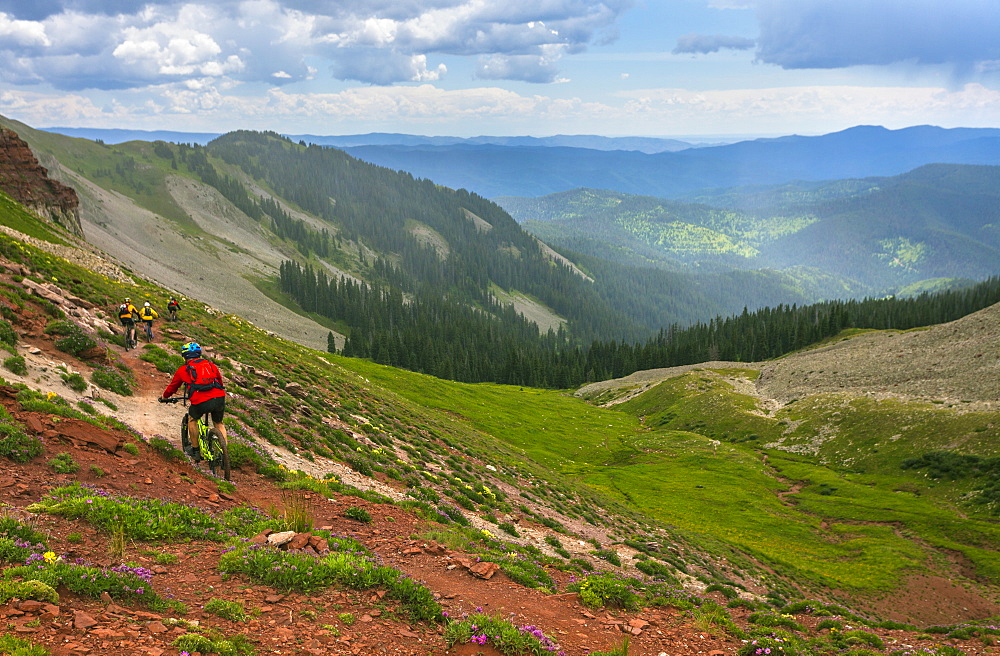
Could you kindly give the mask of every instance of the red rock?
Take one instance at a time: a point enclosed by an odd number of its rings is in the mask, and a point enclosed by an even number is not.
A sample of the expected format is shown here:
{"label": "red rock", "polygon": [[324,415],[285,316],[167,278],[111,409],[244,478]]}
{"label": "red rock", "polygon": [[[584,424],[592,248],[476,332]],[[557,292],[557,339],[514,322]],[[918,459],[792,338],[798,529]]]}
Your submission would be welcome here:
{"label": "red rock", "polygon": [[469,572],[473,575],[484,580],[488,580],[492,578],[500,568],[496,563],[486,561],[482,561],[469,568]]}
{"label": "red rock", "polygon": [[319,536],[315,535],[310,535],[309,545],[319,553],[323,553],[329,550],[329,544],[327,540]]}
{"label": "red rock", "polygon": [[25,425],[30,431],[36,434],[42,433],[46,428],[39,417],[34,414],[30,414],[25,417]]}
{"label": "red rock", "polygon": [[17,604],[18,609],[27,613],[34,613],[38,612],[42,609],[43,603],[35,600],[24,600]]}
{"label": "red rock", "polygon": [[311,534],[305,533],[296,533],[289,541],[285,543],[284,548],[288,550],[300,550],[309,545]]}
{"label": "red rock", "polygon": [[74,617],[73,624],[75,628],[85,630],[98,624],[98,620],[92,616],[82,611],[76,610],[74,613]]}
{"label": "red rock", "polygon": [[21,139],[16,132],[0,127],[0,189],[20,203],[82,237],[83,233],[79,216],[79,199],[74,189],[49,177],[47,169],[42,167],[26,142]]}

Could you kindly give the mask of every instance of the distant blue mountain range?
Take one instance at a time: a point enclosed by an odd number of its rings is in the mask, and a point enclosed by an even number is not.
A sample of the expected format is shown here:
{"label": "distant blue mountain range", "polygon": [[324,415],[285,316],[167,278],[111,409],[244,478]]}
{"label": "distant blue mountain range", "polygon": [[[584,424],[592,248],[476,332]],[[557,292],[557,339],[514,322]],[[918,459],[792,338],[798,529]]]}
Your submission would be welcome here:
{"label": "distant blue mountain range", "polygon": [[[583,187],[667,198],[690,196],[704,190],[751,185],[770,185],[796,181],[813,181],[898,175],[929,163],[1000,165],[1000,129],[921,126],[892,130],[876,126],[860,126],[821,136],[788,136],[709,146],[668,139],[582,135],[544,137],[436,137],[383,133],[338,136],[284,135],[293,140],[340,148],[363,160],[453,188],[463,188],[488,198],[507,196],[537,197]],[[85,128],[47,128],[51,132],[112,143],[134,140],[204,144],[221,135],[209,133],[91,129]]]}
{"label": "distant blue mountain range", "polygon": [[[705,144],[672,139],[648,137],[608,137],[593,135],[558,135],[546,137],[514,136],[482,136],[467,138],[444,136],[427,136],[392,133],[369,133],[356,135],[303,135],[284,134],[288,139],[314,144],[341,148],[371,145],[433,146],[482,145],[535,147],[568,147],[595,150],[628,150],[649,153],[676,151],[700,146]],[[177,143],[194,143],[203,145],[222,135],[218,133],[53,127],[43,129],[49,132],[114,144],[130,141],[163,141]]]}
{"label": "distant blue mountain range", "polygon": [[923,126],[894,130],[871,126],[860,126],[832,134],[811,137],[791,136],[652,154],[629,151],[600,151],[558,147],[547,148],[485,145],[427,146],[364,146],[344,148],[355,157],[396,170],[402,170],[453,188],[464,188],[490,198],[502,196],[541,196],[582,187],[613,190],[632,194],[676,198],[701,190],[751,185],[778,184],[796,180],[807,181],[898,175],[929,163],[975,164],[1000,165],[1000,129],[943,128]]}

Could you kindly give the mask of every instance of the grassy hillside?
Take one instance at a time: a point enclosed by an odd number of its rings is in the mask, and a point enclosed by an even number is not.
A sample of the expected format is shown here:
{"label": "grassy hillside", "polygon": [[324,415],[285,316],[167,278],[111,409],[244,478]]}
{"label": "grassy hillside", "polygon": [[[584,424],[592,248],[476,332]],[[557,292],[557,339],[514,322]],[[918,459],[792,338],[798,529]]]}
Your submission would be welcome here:
{"label": "grassy hillside", "polygon": [[[192,302],[185,307],[182,324],[159,345],[142,350],[142,360],[171,371],[169,355],[183,340],[195,339],[212,348],[229,381],[228,423],[238,475],[259,475],[328,496],[324,476],[339,469],[392,493],[398,505],[425,518],[427,532],[495,562],[516,583],[556,591],[555,571],[587,576],[588,567],[638,577],[636,585],[654,585],[647,574],[698,589],[711,584],[745,592],[751,604],[813,598],[842,602],[876,615],[889,612],[893,599],[910,598],[909,582],[913,576],[940,576],[987,599],[1000,579],[995,508],[968,502],[977,480],[945,484],[917,469],[901,469],[901,460],[961,444],[961,453],[996,456],[996,412],[926,402],[876,401],[857,395],[809,395],[781,404],[756,392],[759,368],[708,368],[675,375],[623,402],[605,407],[568,394],[520,387],[461,384],[311,350],[265,333],[241,318]],[[166,292],[149,282],[118,283],[0,235],[0,257],[27,268],[30,280],[53,283],[107,311],[123,296],[160,299]],[[85,379],[103,380],[97,372],[117,371],[125,389],[102,394],[120,409],[87,404],[110,422],[135,395],[152,406],[152,393],[134,377],[113,333],[88,327],[87,334],[106,347],[106,362],[75,363]],[[57,306],[41,304],[9,277],[1,287],[6,320],[26,334],[65,318]],[[73,416],[82,406],[67,386],[65,405],[41,397],[42,408]],[[336,490],[387,503],[393,499],[338,483]],[[275,459],[277,454],[296,463],[302,474],[292,474]],[[483,542],[483,528],[501,539]],[[600,403],[622,399],[606,391]],[[136,419],[149,409],[139,404]]]}

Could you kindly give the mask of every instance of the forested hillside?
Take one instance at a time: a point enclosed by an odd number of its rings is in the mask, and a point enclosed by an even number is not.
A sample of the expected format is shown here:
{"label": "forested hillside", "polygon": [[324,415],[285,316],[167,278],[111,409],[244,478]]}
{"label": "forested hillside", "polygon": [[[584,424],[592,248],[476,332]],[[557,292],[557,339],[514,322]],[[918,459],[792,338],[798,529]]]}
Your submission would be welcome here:
{"label": "forested hillside", "polygon": [[[782,270],[793,280],[806,270],[813,273],[803,278],[803,291],[827,292],[825,298],[891,293],[921,280],[943,277],[982,279],[997,272],[1000,259],[1000,167],[935,164],[890,178],[872,178],[821,183],[796,182],[768,188],[736,188],[698,194],[684,202],[584,188],[540,198],[502,198],[497,200],[529,230],[553,245],[621,262],[643,262],[661,269],[689,265]],[[813,280],[827,281],[816,290]]]}

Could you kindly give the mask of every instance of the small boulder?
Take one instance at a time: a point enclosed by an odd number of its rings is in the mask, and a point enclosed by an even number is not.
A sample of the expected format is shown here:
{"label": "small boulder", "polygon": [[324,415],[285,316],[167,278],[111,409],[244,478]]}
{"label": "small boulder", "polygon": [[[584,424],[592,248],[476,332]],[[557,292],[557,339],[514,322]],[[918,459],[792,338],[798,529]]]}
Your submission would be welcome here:
{"label": "small boulder", "polygon": [[296,533],[293,531],[284,531],[286,532],[273,533],[267,536],[267,543],[275,546],[280,547],[288,543],[295,537]]}
{"label": "small boulder", "polygon": [[492,578],[501,567],[495,563],[483,561],[472,566],[469,571],[472,575],[484,580],[488,580]]}

